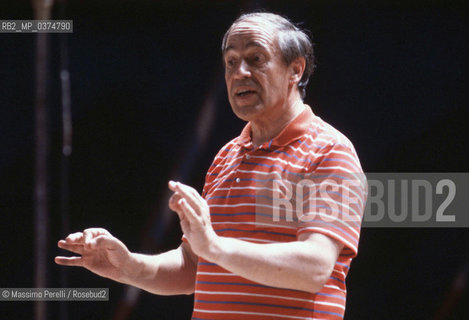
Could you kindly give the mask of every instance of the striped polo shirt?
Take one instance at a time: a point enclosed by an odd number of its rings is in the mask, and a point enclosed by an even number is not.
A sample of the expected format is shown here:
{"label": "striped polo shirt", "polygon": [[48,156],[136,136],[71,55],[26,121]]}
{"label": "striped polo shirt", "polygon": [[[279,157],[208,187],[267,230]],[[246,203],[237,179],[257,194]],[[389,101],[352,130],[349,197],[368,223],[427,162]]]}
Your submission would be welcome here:
{"label": "striped polo shirt", "polygon": [[330,277],[322,289],[316,293],[272,287],[252,282],[199,257],[197,268],[193,320],[224,319],[236,320],[241,319],[342,319],[345,311],[346,291],[345,279],[352,259],[357,253],[361,219],[366,198],[366,184],[363,179],[361,166],[353,146],[347,138],[317,116],[316,117],[307,105],[305,110],[292,121],[273,139],[256,148],[252,145],[250,122],[246,125],[240,136],[232,140],[219,151],[207,173],[203,194],[209,206],[213,228],[219,236],[230,237],[261,244],[296,241],[299,234],[307,232],[318,232],[328,236],[344,245]]}

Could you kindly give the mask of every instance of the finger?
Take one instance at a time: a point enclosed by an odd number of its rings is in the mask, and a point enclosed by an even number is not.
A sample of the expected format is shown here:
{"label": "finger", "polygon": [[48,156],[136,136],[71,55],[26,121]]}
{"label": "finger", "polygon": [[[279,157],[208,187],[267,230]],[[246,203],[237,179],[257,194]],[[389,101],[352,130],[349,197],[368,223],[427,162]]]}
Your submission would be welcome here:
{"label": "finger", "polygon": [[102,228],[98,228],[94,227],[95,228],[88,228],[83,231],[83,233],[85,236],[88,235],[96,236],[101,235],[111,235],[106,229]]}
{"label": "finger", "polygon": [[[201,205],[200,196],[193,188],[183,184],[177,182],[176,187],[176,191],[187,201],[189,205],[195,209],[197,208],[201,209]],[[196,214],[200,210],[195,210]]]}
{"label": "finger", "polygon": [[199,193],[192,187],[188,185],[184,184],[180,182],[177,182],[176,185],[176,189],[177,191],[184,190],[184,193],[186,193],[189,195],[190,195],[195,198],[200,197]]}
{"label": "finger", "polygon": [[181,207],[181,213],[178,213],[178,214],[180,221],[181,231],[182,229],[183,234],[189,234],[190,230],[190,224],[187,218],[185,218],[185,215]]}
{"label": "finger", "polygon": [[62,249],[67,250],[74,253],[79,254],[83,254],[83,244],[70,244],[63,240],[60,240],[58,243],[58,247]]}
{"label": "finger", "polygon": [[174,207],[170,208],[175,212],[176,212],[179,218],[180,222],[186,221],[187,220],[185,216],[184,212],[180,204],[180,201],[183,199],[179,199],[177,203],[172,206]]}
{"label": "finger", "polygon": [[69,243],[81,243],[83,240],[83,233],[81,232],[77,232],[75,233],[69,234],[65,239],[66,242]]}
{"label": "finger", "polygon": [[178,194],[182,189],[183,193],[182,191],[183,196],[189,196],[195,199],[199,197],[200,197],[199,193],[193,188],[180,182],[178,182],[170,181],[169,184],[171,190],[175,192],[175,194]]}
{"label": "finger", "polygon": [[94,238],[99,236],[102,235],[110,235],[110,233],[106,230],[102,228],[88,228],[83,231],[84,242],[85,246],[86,246],[90,247],[94,245]]}
{"label": "finger", "polygon": [[172,180],[171,179],[168,183],[168,186],[170,190],[175,191],[176,191],[176,182]]}
{"label": "finger", "polygon": [[169,208],[173,211],[177,211],[182,210],[178,204],[178,202],[181,198],[181,197],[177,192],[170,197],[168,204]]}
{"label": "finger", "polygon": [[183,199],[180,200],[179,203],[183,211],[185,217],[186,217],[190,224],[194,224],[195,223],[200,224],[200,222],[198,220],[198,216],[194,209],[193,208],[187,201],[184,197]]}
{"label": "finger", "polygon": [[180,221],[180,225],[183,233],[185,234],[189,232],[190,230],[190,224],[187,218],[186,217],[184,212],[181,206],[178,204],[177,206],[178,210],[171,209],[178,214],[176,215],[178,215]]}
{"label": "finger", "polygon": [[82,257],[70,257],[56,256],[54,260],[57,264],[67,266],[83,266],[83,262]]}

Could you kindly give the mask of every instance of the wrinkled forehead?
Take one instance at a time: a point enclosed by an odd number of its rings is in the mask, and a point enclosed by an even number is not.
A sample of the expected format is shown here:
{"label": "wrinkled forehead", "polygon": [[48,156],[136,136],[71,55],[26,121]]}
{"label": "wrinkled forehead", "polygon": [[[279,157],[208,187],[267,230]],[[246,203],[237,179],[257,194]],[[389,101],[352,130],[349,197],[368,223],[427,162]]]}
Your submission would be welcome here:
{"label": "wrinkled forehead", "polygon": [[247,19],[234,24],[230,29],[225,45],[224,52],[225,52],[231,49],[243,49],[248,46],[259,46],[267,48],[276,48],[276,35],[275,28],[270,22],[259,20],[251,20]]}

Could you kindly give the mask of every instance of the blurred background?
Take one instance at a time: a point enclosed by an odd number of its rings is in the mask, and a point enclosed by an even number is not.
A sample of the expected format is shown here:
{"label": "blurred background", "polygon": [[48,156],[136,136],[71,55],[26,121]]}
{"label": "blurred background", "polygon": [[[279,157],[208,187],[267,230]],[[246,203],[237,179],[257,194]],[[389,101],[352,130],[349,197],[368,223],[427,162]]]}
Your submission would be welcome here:
{"label": "blurred background", "polygon": [[[73,34],[49,34],[47,119],[48,159],[48,217],[46,233],[46,287],[110,287],[110,302],[48,302],[46,319],[190,319],[193,296],[161,297],[136,291],[78,268],[64,268],[54,264],[53,257],[62,253],[55,244],[69,232],[93,226],[105,227],[134,251],[155,253],[179,246],[181,234],[175,215],[166,210],[168,180],[176,178],[201,190],[206,171],[219,148],[240,133],[244,124],[233,115],[226,97],[220,51],[221,37],[240,12],[261,8],[286,15],[313,33],[318,64],[307,90],[306,101],[316,114],[343,132],[354,144],[365,172],[468,172],[469,156],[469,9],[464,1],[232,1],[69,0],[53,3],[52,19],[73,19]],[[429,229],[363,228],[360,248],[349,275],[346,319],[469,319],[469,229]],[[32,34],[0,34],[0,212],[1,226],[0,287],[34,287],[36,222],[34,218],[35,150],[35,83],[36,36]],[[68,157],[62,157],[62,100],[67,91],[61,86],[60,71],[69,70],[73,134],[72,154]],[[34,19],[34,13],[31,1],[1,1],[0,19]],[[0,306],[1,319],[34,319],[34,302],[2,302]]]}

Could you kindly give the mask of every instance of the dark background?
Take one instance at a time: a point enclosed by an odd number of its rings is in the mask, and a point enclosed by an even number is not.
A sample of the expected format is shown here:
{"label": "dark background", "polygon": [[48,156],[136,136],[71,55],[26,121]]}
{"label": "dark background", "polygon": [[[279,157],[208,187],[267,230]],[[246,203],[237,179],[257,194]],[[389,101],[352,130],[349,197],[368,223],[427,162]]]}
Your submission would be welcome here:
{"label": "dark background", "polygon": [[[178,246],[181,234],[176,221],[165,232],[158,212],[165,206],[167,179],[177,177],[201,190],[206,170],[218,149],[241,131],[243,124],[232,114],[226,97],[220,53],[221,37],[240,11],[262,7],[285,15],[312,31],[319,65],[308,87],[306,101],[318,115],[343,132],[355,144],[365,172],[468,172],[469,11],[464,2],[432,1],[341,2],[337,1],[165,1],[76,0],[67,2],[65,18],[74,20],[74,33],[67,36],[73,115],[73,151],[70,163],[69,231],[78,231],[91,226],[104,226],[135,251],[154,252]],[[372,229],[366,228],[362,230],[359,253],[349,274],[346,319],[433,319],[450,293],[455,275],[460,274],[461,291],[444,319],[468,319],[469,229]],[[33,220],[34,146],[34,67],[35,37],[31,34],[0,34],[0,212],[1,226],[0,287],[34,287],[34,224]],[[68,232],[62,229],[60,173],[61,126],[59,69],[61,36],[51,34],[49,68],[49,174],[48,287],[61,287],[61,268],[53,263],[53,257],[60,253],[55,243]],[[111,319],[121,311],[125,287],[77,268],[68,270],[67,287],[110,287],[110,302],[67,302],[69,319]],[[189,319],[193,296],[163,297],[142,293],[128,319]],[[214,99],[216,107],[215,119],[206,145],[196,143],[194,138],[202,108],[208,95]],[[34,19],[31,2],[5,1],[0,4],[0,19]],[[0,306],[0,319],[33,319],[33,304],[26,302],[2,302]],[[59,319],[61,304],[52,301],[48,305],[48,319]],[[52,18],[60,18],[57,4]]]}

